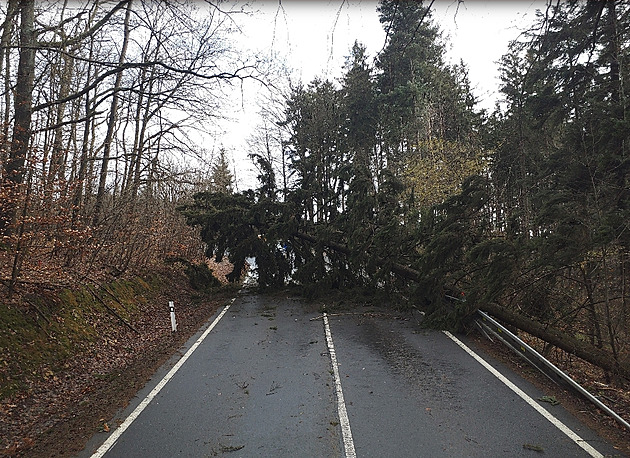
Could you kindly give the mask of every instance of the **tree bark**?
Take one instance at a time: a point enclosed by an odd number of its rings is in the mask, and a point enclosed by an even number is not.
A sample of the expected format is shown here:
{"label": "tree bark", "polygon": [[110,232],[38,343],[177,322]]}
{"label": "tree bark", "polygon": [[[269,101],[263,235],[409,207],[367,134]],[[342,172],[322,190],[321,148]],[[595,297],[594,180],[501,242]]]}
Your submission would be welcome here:
{"label": "tree bark", "polygon": [[[96,225],[100,222],[105,193],[110,155],[111,149],[117,117],[118,101],[118,91],[122,82],[123,71],[119,71],[116,75],[107,128],[106,137],[104,141],[103,156],[99,178],[99,182],[94,210],[93,220],[93,224]],[[130,30],[129,24],[132,6],[132,1],[128,1],[124,24],[123,43],[118,62],[121,67],[124,64],[129,40]]]}
{"label": "tree bark", "polygon": [[25,164],[31,137],[32,97],[34,81],[35,63],[36,33],[34,27],[34,0],[21,0],[19,5],[21,21],[20,28],[20,53],[15,91],[15,109],[13,134],[9,156],[4,166],[4,175],[2,181],[2,190],[8,197],[5,204],[0,212],[0,234],[10,235],[12,226],[15,221],[22,186],[25,174]]}
{"label": "tree bark", "polygon": [[[53,201],[54,189],[58,179],[60,181],[64,180],[65,160],[65,150],[63,144],[64,129],[62,124],[66,113],[66,102],[60,102],[55,108],[54,115],[50,117],[57,126],[54,131],[50,161],[47,177],[44,184],[44,191],[45,207],[49,213],[51,210]],[[62,55],[59,64],[58,75],[60,88],[59,91],[59,97],[62,101],[69,95],[72,78],[72,74],[74,67],[74,60],[71,52],[67,52]]]}
{"label": "tree bark", "polygon": [[9,48],[13,26],[13,20],[18,11],[19,4],[17,0],[9,0],[7,7],[7,13],[2,28],[2,35],[0,39],[0,76],[6,71],[4,88],[5,100],[5,110],[3,114],[3,125],[1,130],[0,145],[0,163],[4,164],[8,156],[9,144],[10,97],[11,91],[10,83],[9,70],[10,57]]}
{"label": "tree bark", "polygon": [[[83,136],[81,144],[81,151],[77,177],[77,184],[75,190],[73,199],[72,222],[72,229],[77,227],[79,216],[82,213],[84,188],[87,188],[88,164],[88,156],[90,149],[90,136],[92,132],[91,126],[94,120],[90,114],[93,110],[89,91],[85,96],[84,108],[86,114],[85,118]],[[92,74],[92,65],[88,63],[86,80],[89,85]],[[90,40],[90,47],[89,60],[92,61],[93,51],[93,40]]]}
{"label": "tree bark", "polygon": [[615,361],[611,353],[596,347],[587,342],[579,340],[554,328],[549,328],[542,324],[512,311],[495,304],[490,303],[483,306],[485,310],[496,318],[562,349],[567,352],[576,356],[607,371],[624,377],[630,380],[630,365],[625,363]]}

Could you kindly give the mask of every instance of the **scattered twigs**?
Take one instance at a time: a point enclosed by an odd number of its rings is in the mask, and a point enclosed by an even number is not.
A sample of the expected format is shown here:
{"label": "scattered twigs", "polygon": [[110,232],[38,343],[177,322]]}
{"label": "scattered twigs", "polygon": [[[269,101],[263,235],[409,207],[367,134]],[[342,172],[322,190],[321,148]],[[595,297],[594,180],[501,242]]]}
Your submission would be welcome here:
{"label": "scattered twigs", "polygon": [[108,305],[103,300],[88,284],[86,287],[90,292],[106,309],[123,323],[127,327],[139,335],[141,333],[112,308]]}
{"label": "scattered twigs", "polygon": [[29,298],[23,298],[48,324],[50,324],[50,320],[36,304],[28,299]]}
{"label": "scattered twigs", "polygon": [[124,305],[105,285],[101,285],[100,288],[102,290],[106,293],[115,301],[120,305],[123,307],[124,307]]}
{"label": "scattered twigs", "polygon": [[[329,317],[346,316],[366,316],[370,317],[381,316],[386,316],[387,314],[368,311],[369,312],[348,312],[332,313],[328,313],[325,315]],[[310,319],[309,321],[316,321],[322,319],[324,315],[320,315]]]}
{"label": "scattered twigs", "polygon": [[[31,301],[26,298],[24,300],[45,320],[48,325],[50,325],[51,324],[49,319],[38,306]],[[43,326],[40,323],[36,318],[34,321],[37,326],[46,334],[46,336],[50,338],[51,336],[47,329]]]}
{"label": "scattered twigs", "polygon": [[[43,286],[49,288],[66,288],[70,287],[70,284],[62,284],[52,283],[48,281],[42,280],[27,279],[19,278],[15,280],[15,284],[23,284],[38,285]],[[8,285],[13,279],[5,277],[0,277],[0,281],[6,285]]]}
{"label": "scattered twigs", "polygon": [[[327,313],[326,315],[329,317],[342,316],[346,316],[350,315],[352,316],[361,315],[363,314],[346,312],[347,313]],[[315,321],[320,320],[322,319],[324,315],[320,315],[310,319],[309,321]]]}

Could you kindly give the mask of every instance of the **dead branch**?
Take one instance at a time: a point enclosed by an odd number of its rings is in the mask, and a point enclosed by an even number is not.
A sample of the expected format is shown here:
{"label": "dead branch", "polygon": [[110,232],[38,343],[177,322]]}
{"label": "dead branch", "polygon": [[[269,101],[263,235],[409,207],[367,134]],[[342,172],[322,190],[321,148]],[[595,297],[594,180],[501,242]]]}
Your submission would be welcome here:
{"label": "dead branch", "polygon": [[98,296],[94,290],[88,285],[85,286],[90,292],[106,309],[123,323],[127,327],[133,331],[137,334],[140,334],[140,332],[121,316],[112,308],[104,302],[102,298]]}

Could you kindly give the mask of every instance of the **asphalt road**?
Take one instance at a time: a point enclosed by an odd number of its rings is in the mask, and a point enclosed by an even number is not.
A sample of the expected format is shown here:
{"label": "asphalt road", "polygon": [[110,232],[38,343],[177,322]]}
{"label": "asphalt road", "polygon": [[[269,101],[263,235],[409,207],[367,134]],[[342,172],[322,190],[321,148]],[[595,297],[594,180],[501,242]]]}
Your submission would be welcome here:
{"label": "asphalt road", "polygon": [[[616,450],[561,408],[538,400],[545,395],[506,368],[484,355],[480,355],[508,381],[504,383],[444,333],[420,329],[415,316],[363,310],[328,317],[329,341],[321,311],[296,299],[242,294],[237,299],[205,335],[194,337],[182,351],[186,360],[169,373],[178,360],[174,359],[160,371],[118,420],[124,427],[96,435],[79,457],[102,456],[113,457],[297,457],[460,457],[531,456],[570,457],[614,455]],[[553,415],[553,420],[546,418],[505,383],[516,385],[531,401]],[[462,343],[477,351],[461,336]],[[162,379],[168,372],[169,380],[165,385]]]}

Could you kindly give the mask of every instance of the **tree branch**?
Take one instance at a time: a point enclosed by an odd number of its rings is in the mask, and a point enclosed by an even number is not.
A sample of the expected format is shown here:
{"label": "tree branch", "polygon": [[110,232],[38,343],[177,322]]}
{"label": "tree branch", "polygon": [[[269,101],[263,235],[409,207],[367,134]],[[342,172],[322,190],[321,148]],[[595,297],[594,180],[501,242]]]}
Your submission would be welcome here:
{"label": "tree branch", "polygon": [[[593,346],[559,330],[547,326],[521,314],[492,303],[486,303],[483,308],[494,317],[520,329],[588,362],[608,371],[630,379],[630,364],[617,361],[610,352]],[[377,265],[389,267],[391,272],[409,280],[419,282],[422,278],[421,272],[398,263],[386,264],[384,260],[377,259]],[[312,236],[302,233],[294,233],[295,237],[314,244],[320,243],[333,250],[349,256],[351,252],[346,246],[333,242],[319,240]]]}
{"label": "tree branch", "polygon": [[51,42],[39,42],[42,47],[59,48],[70,45],[79,43],[84,39],[95,33],[98,30],[119,10],[126,6],[131,0],[122,0],[92,27],[86,31],[69,40],[65,41]]}
{"label": "tree branch", "polygon": [[246,65],[231,72],[221,72],[213,74],[204,74],[193,70],[177,68],[159,61],[152,62],[132,63],[125,63],[114,68],[100,75],[90,84],[81,90],[62,99],[43,103],[34,107],[32,111],[39,111],[81,97],[91,90],[98,86],[98,84],[107,78],[128,69],[137,68],[148,68],[154,66],[159,66],[163,68],[179,74],[184,74],[207,80],[217,79],[222,80],[228,80],[239,79],[237,80],[253,79],[266,86],[268,83],[253,75],[240,75],[239,73],[248,70],[255,69],[256,65]]}

